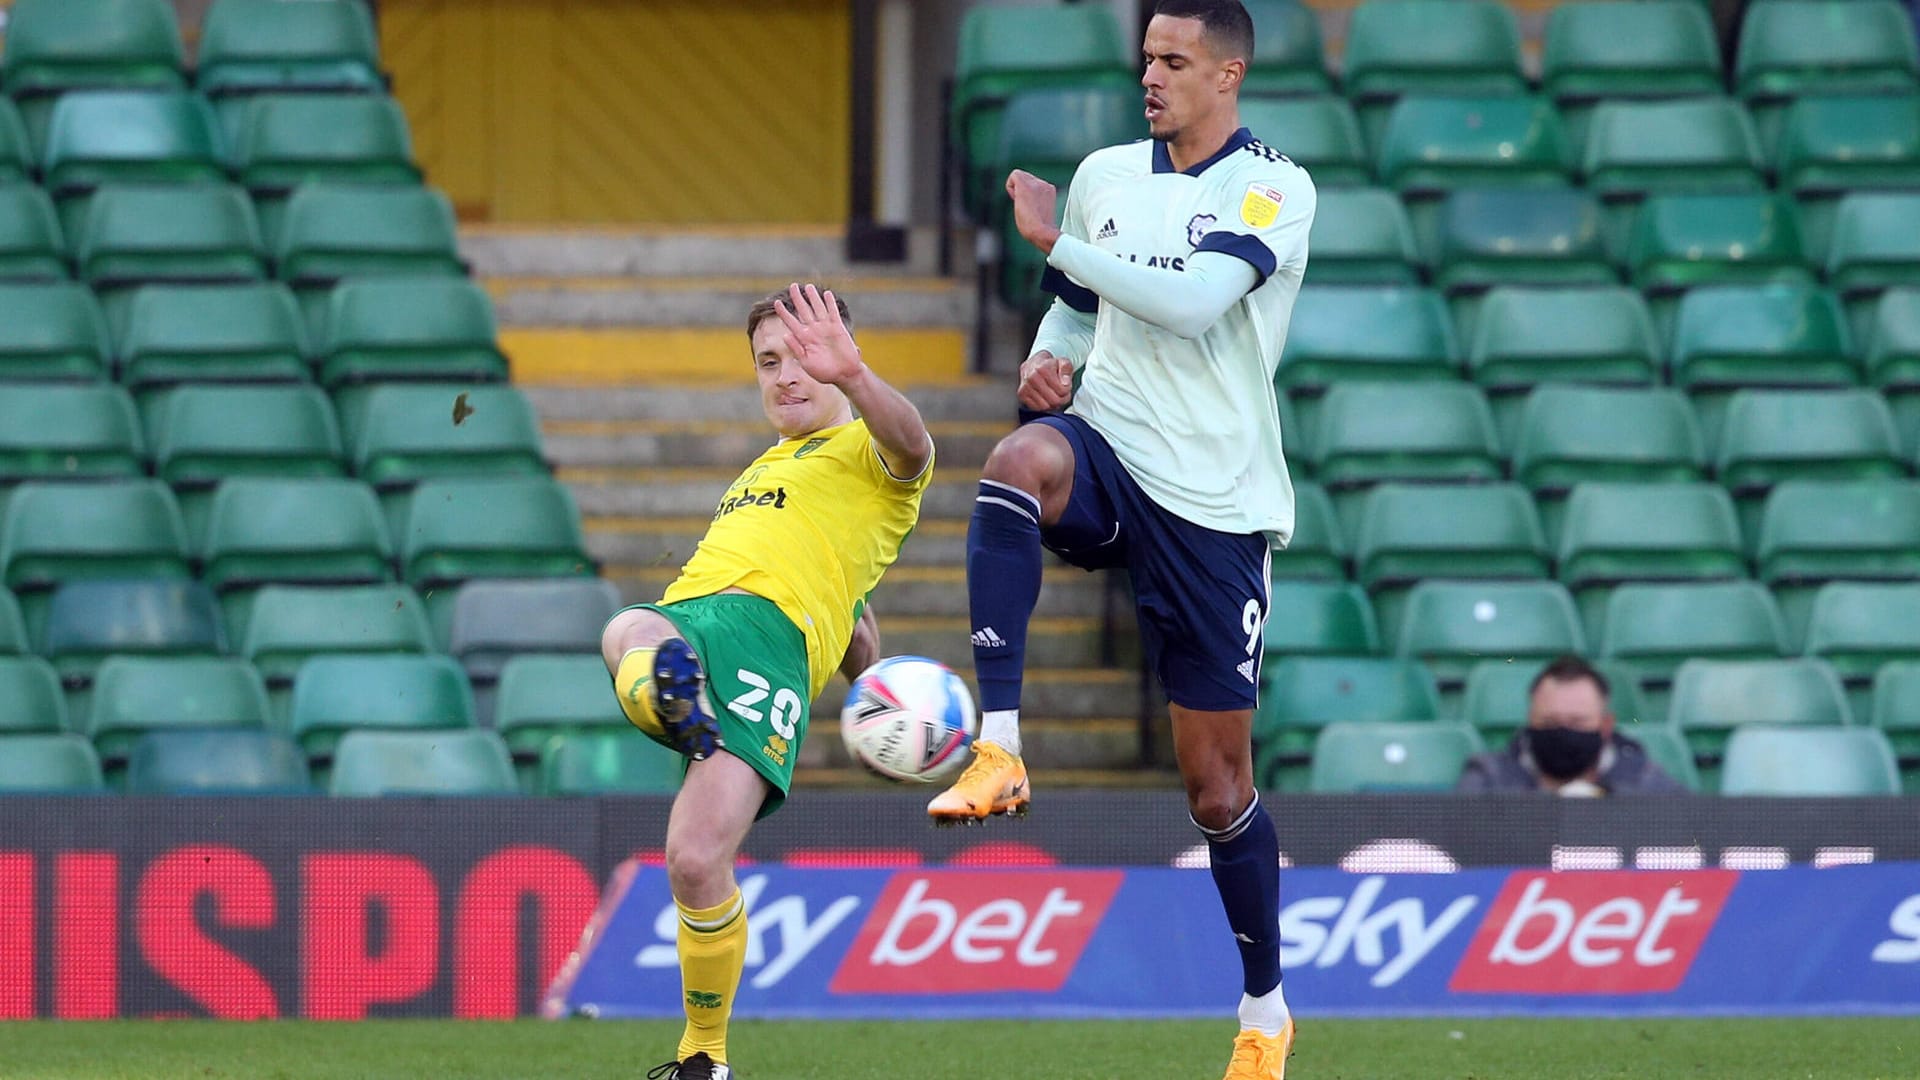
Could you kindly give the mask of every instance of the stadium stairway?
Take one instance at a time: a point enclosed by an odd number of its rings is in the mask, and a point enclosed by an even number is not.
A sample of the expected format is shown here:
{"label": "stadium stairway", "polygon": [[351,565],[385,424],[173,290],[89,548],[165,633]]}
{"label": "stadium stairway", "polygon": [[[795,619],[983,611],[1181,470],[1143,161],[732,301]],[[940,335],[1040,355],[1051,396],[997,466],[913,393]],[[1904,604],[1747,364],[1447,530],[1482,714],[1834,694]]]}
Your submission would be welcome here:
{"label": "stadium stairway", "polygon": [[[970,674],[964,562],[966,525],[980,468],[993,445],[1015,421],[1010,377],[979,378],[966,371],[974,295],[961,281],[931,273],[930,243],[915,243],[914,258],[899,269],[846,265],[836,231],[794,229],[632,232],[473,228],[462,237],[462,249],[495,300],[513,375],[540,414],[548,454],[579,504],[592,553],[629,603],[656,598],[691,552],[725,486],[769,441],[745,347],[744,312],[754,301],[796,279],[821,281],[845,291],[863,347],[889,379],[908,391],[929,423],[940,451],[936,477],[924,500],[921,523],[874,598],[885,654],[927,654]],[[1028,648],[1032,670],[1023,726],[1030,757],[1060,782],[1122,784],[1151,779],[1136,770],[1138,683],[1129,648],[1118,667],[1101,667],[1104,579],[1055,563],[1050,568]],[[836,722],[846,683],[836,678],[818,703],[801,768],[816,783],[848,779]]]}

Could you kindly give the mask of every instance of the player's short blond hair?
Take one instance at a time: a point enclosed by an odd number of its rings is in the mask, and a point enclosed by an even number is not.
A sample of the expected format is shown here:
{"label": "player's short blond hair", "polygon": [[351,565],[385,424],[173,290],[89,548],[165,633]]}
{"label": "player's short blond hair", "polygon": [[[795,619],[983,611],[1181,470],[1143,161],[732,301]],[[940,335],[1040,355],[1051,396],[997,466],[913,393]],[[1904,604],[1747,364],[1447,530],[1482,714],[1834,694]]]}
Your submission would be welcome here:
{"label": "player's short blond hair", "polygon": [[[791,305],[791,299],[787,291],[783,289],[769,295],[753,304],[747,313],[746,330],[750,340],[761,322],[767,319],[777,317],[775,306],[776,301]],[[850,332],[854,329],[854,323],[846,303],[837,293],[833,299],[842,321]]]}

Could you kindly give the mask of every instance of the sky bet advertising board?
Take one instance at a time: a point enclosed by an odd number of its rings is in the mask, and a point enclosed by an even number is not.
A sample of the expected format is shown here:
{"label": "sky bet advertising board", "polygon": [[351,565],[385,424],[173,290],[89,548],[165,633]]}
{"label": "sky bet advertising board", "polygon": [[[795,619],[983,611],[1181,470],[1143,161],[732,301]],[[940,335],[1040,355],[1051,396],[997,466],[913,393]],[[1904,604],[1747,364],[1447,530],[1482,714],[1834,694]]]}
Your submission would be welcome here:
{"label": "sky bet advertising board", "polygon": [[[1300,1012],[1322,1015],[1920,1013],[1920,863],[1884,863],[1823,869],[1622,871],[1470,870],[1447,874],[1355,874],[1329,868],[1283,872],[1282,956],[1289,999]],[[1208,873],[1185,869],[861,870],[760,866],[742,869],[752,937],[737,1008],[741,1016],[925,1018],[1219,1015],[1238,999],[1239,962]],[[550,1016],[667,1017],[680,1015],[674,908],[663,869],[627,864],[615,875],[578,951],[562,968],[543,1009]]]}

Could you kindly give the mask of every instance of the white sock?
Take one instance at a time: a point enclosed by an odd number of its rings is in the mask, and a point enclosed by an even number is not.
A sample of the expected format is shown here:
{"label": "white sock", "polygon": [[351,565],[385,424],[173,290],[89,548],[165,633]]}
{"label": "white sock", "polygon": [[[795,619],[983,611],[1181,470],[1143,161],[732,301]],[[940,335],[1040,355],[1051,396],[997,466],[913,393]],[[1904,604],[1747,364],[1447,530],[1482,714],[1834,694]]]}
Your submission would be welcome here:
{"label": "white sock", "polygon": [[992,742],[1016,756],[1021,754],[1021,743],[1018,726],[1019,720],[1019,709],[987,711],[983,715],[979,741]]}
{"label": "white sock", "polygon": [[1290,1016],[1281,985],[1277,985],[1269,993],[1258,997],[1243,994],[1238,1013],[1241,1028],[1256,1030],[1269,1037],[1278,1037]]}

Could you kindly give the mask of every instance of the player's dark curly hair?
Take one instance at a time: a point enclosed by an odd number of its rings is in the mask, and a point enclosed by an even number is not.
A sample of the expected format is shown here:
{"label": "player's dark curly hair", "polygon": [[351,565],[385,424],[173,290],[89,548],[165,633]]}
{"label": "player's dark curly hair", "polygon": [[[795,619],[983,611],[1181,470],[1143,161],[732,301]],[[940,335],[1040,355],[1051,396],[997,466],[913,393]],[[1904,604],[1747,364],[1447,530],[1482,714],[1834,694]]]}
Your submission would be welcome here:
{"label": "player's dark curly hair", "polygon": [[1610,684],[1606,677],[1583,658],[1575,655],[1567,654],[1554,659],[1541,670],[1529,686],[1530,693],[1537,690],[1542,683],[1550,679],[1562,683],[1583,680],[1591,681],[1598,689],[1603,699],[1610,697]]}
{"label": "player's dark curly hair", "polygon": [[1251,62],[1254,46],[1254,27],[1250,16],[1240,0],[1159,0],[1153,14],[1179,18],[1193,18],[1201,21],[1210,45],[1221,59],[1237,58]]}

